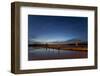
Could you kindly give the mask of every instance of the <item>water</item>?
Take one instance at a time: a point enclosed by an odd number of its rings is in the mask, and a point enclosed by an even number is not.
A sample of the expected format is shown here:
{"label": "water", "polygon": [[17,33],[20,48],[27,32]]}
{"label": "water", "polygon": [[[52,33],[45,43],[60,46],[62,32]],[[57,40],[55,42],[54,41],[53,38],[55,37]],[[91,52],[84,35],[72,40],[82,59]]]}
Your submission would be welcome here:
{"label": "water", "polygon": [[75,51],[67,50],[63,50],[51,49],[41,48],[37,48],[29,47],[28,52],[28,59],[31,60],[42,60],[55,59],[67,59],[80,58],[87,58],[87,52]]}

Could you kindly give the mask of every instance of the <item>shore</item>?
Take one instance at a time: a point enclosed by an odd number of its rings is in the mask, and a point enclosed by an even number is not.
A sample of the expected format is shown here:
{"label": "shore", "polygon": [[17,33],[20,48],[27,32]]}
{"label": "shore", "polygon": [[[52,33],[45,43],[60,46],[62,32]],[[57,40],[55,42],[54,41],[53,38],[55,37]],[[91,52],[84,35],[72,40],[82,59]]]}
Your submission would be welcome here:
{"label": "shore", "polygon": [[56,44],[58,45],[47,44],[49,45],[32,45],[32,47],[36,47],[45,48],[49,49],[47,48],[52,49],[64,50],[77,51],[87,52],[88,48],[87,48],[85,44],[85,46],[81,45],[82,46],[69,45],[62,45]]}

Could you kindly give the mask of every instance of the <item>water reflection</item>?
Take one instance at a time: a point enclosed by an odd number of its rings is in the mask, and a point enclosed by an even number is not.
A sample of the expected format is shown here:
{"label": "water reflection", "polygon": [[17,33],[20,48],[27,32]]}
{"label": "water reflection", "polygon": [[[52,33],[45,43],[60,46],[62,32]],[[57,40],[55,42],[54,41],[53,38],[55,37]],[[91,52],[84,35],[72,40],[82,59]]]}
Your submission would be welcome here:
{"label": "water reflection", "polygon": [[67,59],[80,58],[87,58],[87,52],[76,51],[64,50],[53,49],[45,48],[37,48],[29,47],[28,51],[29,49],[28,55],[28,59],[31,60],[40,60],[53,59]]}

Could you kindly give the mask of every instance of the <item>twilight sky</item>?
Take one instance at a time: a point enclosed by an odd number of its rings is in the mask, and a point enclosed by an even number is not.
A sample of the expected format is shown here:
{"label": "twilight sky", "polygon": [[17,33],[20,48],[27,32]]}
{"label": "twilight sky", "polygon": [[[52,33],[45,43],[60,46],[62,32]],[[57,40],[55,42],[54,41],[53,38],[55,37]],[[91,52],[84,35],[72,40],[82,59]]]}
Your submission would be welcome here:
{"label": "twilight sky", "polygon": [[88,26],[87,22],[88,24],[88,18],[86,17],[78,17],[62,16],[50,16],[34,15],[28,15],[28,37],[29,41],[34,41],[47,42],[60,41],[64,41],[72,39],[80,39],[86,41],[87,41]]}

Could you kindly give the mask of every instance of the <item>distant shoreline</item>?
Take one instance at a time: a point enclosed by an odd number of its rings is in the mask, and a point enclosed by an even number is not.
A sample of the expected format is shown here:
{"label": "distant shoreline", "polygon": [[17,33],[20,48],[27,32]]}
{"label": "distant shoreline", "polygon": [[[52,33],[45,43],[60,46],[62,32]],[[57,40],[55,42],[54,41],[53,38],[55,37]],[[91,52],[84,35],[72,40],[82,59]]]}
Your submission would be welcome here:
{"label": "distant shoreline", "polygon": [[72,45],[60,44],[35,44],[33,45],[29,45],[29,47],[36,47],[43,48],[52,49],[63,50],[67,50],[76,51],[87,52],[88,50],[86,43],[85,45],[77,45],[79,46]]}

